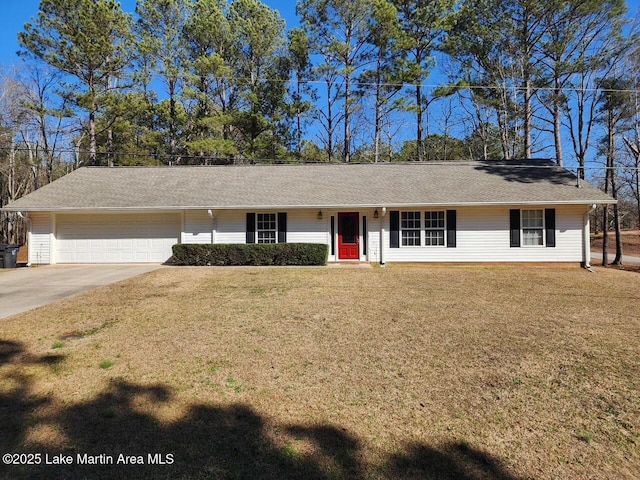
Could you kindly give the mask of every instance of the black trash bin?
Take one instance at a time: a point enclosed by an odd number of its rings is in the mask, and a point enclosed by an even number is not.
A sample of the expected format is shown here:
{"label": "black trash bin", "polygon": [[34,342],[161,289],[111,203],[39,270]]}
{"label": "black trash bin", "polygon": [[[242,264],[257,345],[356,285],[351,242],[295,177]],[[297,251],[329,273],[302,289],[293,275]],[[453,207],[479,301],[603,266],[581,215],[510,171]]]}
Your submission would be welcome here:
{"label": "black trash bin", "polygon": [[10,245],[4,244],[0,244],[0,268],[17,268],[17,255],[19,250],[19,246]]}

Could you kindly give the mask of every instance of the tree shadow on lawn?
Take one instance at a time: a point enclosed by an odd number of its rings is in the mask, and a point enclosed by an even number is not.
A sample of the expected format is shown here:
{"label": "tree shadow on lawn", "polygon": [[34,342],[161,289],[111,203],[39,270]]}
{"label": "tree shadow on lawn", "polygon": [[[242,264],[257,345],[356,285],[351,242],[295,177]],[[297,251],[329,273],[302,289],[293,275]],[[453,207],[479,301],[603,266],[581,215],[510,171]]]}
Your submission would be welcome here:
{"label": "tree shadow on lawn", "polygon": [[[330,425],[311,426],[283,425],[279,429],[294,438],[310,442],[314,453],[302,454],[291,448],[276,445],[268,435],[266,421],[249,406],[212,407],[207,405],[193,405],[185,415],[177,421],[164,423],[139,408],[142,404],[171,402],[171,390],[164,386],[142,386],[116,380],[92,400],[56,408],[53,414],[44,417],[33,410],[51,404],[48,398],[32,393],[33,379],[19,370],[30,365],[43,365],[48,369],[64,360],[63,356],[32,357],[19,343],[0,341],[0,453],[41,453],[40,465],[0,465],[0,478],[25,479],[124,479],[128,478],[259,479],[361,479],[370,478],[475,480],[480,479],[515,480],[491,455],[462,444],[451,444],[434,448],[425,444],[410,445],[405,451],[384,459],[381,465],[367,465],[362,459],[362,443],[343,429]],[[29,430],[41,424],[55,425],[66,439],[67,450],[61,451],[47,444],[27,439]],[[119,454],[139,457],[143,464],[117,464]],[[99,462],[112,460],[113,464],[78,464],[84,453]],[[72,465],[57,465],[44,463],[58,459],[61,455],[70,456]],[[164,464],[150,464],[150,456]]]}

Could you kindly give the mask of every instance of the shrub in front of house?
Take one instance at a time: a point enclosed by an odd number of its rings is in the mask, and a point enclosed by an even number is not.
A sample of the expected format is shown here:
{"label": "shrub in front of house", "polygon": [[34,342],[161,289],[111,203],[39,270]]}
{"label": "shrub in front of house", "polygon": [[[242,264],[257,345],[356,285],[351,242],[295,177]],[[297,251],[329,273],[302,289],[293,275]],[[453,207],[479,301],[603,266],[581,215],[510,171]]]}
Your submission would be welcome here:
{"label": "shrub in front of house", "polygon": [[172,263],[176,265],[191,266],[244,266],[249,265],[253,266],[316,265],[325,265],[328,257],[328,246],[323,244],[301,243],[283,243],[279,244],[177,244],[172,246],[173,252]]}

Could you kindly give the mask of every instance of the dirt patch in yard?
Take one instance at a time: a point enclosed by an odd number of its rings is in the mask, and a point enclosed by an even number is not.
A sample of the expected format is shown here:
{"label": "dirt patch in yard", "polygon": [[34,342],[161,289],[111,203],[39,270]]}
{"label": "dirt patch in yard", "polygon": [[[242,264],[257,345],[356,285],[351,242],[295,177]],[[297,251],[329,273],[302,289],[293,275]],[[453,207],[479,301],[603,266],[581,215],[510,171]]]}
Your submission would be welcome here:
{"label": "dirt patch in yard", "polygon": [[[4,321],[0,346],[0,447],[5,452],[33,452],[118,455],[172,454],[172,464],[0,467],[0,475],[9,478],[210,478],[413,479],[636,478],[640,467],[640,276],[628,272],[596,268],[596,274],[575,268],[517,268],[506,266],[463,266],[452,268],[405,265],[368,269],[281,268],[166,268]],[[83,332],[76,337],[63,339],[70,332]]]}

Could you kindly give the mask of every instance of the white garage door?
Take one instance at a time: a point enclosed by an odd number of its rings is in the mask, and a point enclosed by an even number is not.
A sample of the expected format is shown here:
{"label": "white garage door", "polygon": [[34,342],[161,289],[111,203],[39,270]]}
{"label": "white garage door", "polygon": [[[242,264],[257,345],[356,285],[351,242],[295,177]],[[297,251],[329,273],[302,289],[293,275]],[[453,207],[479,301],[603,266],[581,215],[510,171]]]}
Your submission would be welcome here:
{"label": "white garage door", "polygon": [[180,214],[173,213],[167,214],[151,213],[147,214],[102,214],[58,215],[56,219],[56,263],[154,263],[167,261],[172,255],[171,246],[179,242],[181,219]]}

